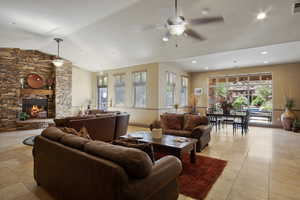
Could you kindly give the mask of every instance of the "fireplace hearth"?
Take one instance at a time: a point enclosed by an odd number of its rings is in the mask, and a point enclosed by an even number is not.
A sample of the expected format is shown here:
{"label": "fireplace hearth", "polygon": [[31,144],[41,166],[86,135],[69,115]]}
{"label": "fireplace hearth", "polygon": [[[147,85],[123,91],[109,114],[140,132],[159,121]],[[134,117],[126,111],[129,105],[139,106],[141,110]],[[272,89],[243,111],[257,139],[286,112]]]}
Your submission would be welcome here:
{"label": "fireplace hearth", "polygon": [[48,116],[48,99],[23,99],[22,102],[22,112],[24,112],[28,114],[31,118],[47,118]]}

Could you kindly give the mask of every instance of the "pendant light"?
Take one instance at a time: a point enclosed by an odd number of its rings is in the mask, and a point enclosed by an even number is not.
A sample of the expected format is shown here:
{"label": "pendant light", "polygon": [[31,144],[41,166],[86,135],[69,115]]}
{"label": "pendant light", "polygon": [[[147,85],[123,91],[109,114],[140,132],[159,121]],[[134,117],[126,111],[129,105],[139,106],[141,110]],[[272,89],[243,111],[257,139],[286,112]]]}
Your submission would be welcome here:
{"label": "pendant light", "polygon": [[57,67],[61,67],[64,63],[63,59],[60,58],[59,55],[60,42],[61,42],[64,40],[60,38],[54,38],[54,39],[57,43],[58,48],[57,52],[57,56],[55,60],[52,61],[53,64]]}

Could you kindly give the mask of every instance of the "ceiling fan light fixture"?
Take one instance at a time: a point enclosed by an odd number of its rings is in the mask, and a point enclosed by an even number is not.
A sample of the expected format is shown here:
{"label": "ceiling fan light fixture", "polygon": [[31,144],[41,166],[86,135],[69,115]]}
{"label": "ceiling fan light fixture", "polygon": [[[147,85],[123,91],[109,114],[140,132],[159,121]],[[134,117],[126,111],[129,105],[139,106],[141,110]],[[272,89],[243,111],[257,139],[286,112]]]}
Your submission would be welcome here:
{"label": "ceiling fan light fixture", "polygon": [[268,54],[268,52],[266,51],[262,51],[261,54],[264,55]]}
{"label": "ceiling fan light fixture", "polygon": [[170,26],[169,30],[171,35],[179,36],[183,34],[185,30],[185,25],[183,24],[180,24],[176,25],[170,25]]}
{"label": "ceiling fan light fixture", "polygon": [[161,39],[165,42],[168,42],[169,40],[169,38],[165,36]]}
{"label": "ceiling fan light fixture", "polygon": [[264,12],[260,12],[261,13],[258,13],[256,18],[258,19],[256,20],[264,20],[267,16],[268,15]]}

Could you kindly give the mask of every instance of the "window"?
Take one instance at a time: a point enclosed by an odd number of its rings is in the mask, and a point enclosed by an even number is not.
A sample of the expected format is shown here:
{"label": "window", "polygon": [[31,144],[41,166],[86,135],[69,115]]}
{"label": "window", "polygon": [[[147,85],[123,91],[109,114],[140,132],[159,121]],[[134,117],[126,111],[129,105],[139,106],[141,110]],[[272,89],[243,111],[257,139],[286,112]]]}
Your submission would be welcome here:
{"label": "window", "polygon": [[126,104],[125,103],[125,74],[117,74],[119,75],[115,75],[114,78],[115,84],[114,82],[115,96],[115,105],[117,106]]}
{"label": "window", "polygon": [[188,104],[188,78],[183,76],[181,78],[181,84],[180,99],[180,105],[183,106],[187,106]]}
{"label": "window", "polygon": [[168,106],[173,106],[175,103],[175,88],[176,74],[172,72],[166,72],[166,86],[165,101],[165,105]]}
{"label": "window", "polygon": [[98,109],[102,109],[106,110],[108,105],[108,77],[107,75],[103,75],[98,77],[98,82],[97,86],[98,90]]}
{"label": "window", "polygon": [[146,107],[146,86],[147,76],[147,72],[143,71],[145,72],[134,72],[133,75],[133,81],[134,99],[134,107]]}

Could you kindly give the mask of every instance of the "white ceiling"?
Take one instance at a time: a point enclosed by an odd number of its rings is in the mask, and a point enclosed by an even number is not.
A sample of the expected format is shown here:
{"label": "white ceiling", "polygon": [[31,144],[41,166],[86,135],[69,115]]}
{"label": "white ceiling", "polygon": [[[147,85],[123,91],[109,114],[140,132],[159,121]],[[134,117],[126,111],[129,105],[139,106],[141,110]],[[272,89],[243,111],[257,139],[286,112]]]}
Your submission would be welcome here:
{"label": "white ceiling", "polygon": [[226,69],[243,67],[268,65],[284,63],[291,63],[300,62],[300,41],[292,42],[266,46],[262,47],[254,48],[243,49],[218,53],[208,54],[206,55],[187,58],[174,60],[175,61],[163,62],[168,65],[180,67],[186,71],[193,72],[206,71]]}
{"label": "white ceiling", "polygon": [[[31,0],[22,1],[18,0],[1,0],[0,9],[0,47],[12,47],[28,49],[38,49],[45,52],[56,54],[56,44],[52,38],[59,36],[64,39],[61,51],[63,57],[70,60],[75,64],[88,70],[95,71],[151,62],[172,62],[190,71],[201,71],[207,67],[217,67],[221,68],[232,67],[236,65],[257,65],[266,59],[256,52],[262,49],[247,49],[264,46],[271,52],[265,56],[271,62],[292,62],[299,59],[299,43],[289,43],[295,41],[300,41],[300,14],[293,15],[292,10],[294,0],[228,0],[224,1],[216,0],[181,0],[181,9],[184,16],[189,19],[201,16],[201,10],[207,8],[211,9],[208,15],[224,15],[225,23],[221,24],[192,27],[208,38],[204,43],[185,38],[177,38],[179,48],[175,48],[175,40],[165,43],[160,40],[166,31],[162,30],[137,31],[137,29],[153,24],[162,24],[173,12],[172,8],[173,0],[84,0],[53,0],[49,1]],[[257,21],[254,16],[261,11],[266,11],[269,15],[264,21]],[[191,57],[197,57],[202,64],[197,67],[189,63]],[[230,65],[234,57],[239,63]],[[279,45],[273,44],[286,43]],[[245,50],[235,51],[239,49]]]}

